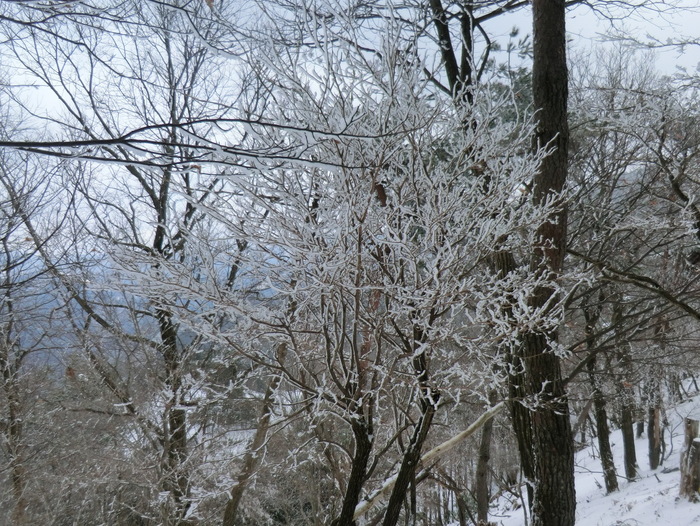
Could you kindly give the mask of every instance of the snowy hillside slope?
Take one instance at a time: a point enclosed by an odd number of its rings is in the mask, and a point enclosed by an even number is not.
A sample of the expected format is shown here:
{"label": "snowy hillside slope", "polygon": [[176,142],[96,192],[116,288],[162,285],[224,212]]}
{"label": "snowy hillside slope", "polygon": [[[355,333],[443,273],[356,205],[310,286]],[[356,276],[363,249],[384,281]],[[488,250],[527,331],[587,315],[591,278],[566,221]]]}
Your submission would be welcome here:
{"label": "snowy hillside slope", "polygon": [[[584,526],[685,526],[700,525],[700,503],[694,504],[679,498],[680,473],[679,468],[680,455],[683,444],[683,419],[690,414],[700,415],[700,395],[694,399],[666,412],[670,426],[665,431],[666,453],[667,457],[661,467],[654,471],[649,470],[646,434],[635,441],[639,468],[639,478],[631,483],[620,477],[620,491],[610,495],[605,495],[604,482],[596,445],[590,446],[578,452],[576,458],[577,525]],[[522,526],[525,522],[522,509],[512,510],[512,503],[500,501],[501,513],[491,518],[494,523],[503,526]],[[622,462],[623,456],[621,431],[616,430],[611,435],[618,476],[624,473]]]}

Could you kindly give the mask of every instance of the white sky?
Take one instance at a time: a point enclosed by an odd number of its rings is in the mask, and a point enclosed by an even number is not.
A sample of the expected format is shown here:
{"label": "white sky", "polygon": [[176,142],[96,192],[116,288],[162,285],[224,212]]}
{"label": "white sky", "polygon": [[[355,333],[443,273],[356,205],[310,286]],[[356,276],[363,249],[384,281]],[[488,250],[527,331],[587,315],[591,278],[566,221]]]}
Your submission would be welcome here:
{"label": "white sky", "polygon": [[[617,11],[618,17],[612,22],[595,13],[588,7],[583,5],[570,9],[567,14],[567,26],[572,54],[593,52],[596,48],[607,45],[602,42],[606,35],[615,32],[628,34],[644,42],[654,40],[660,42],[685,39],[696,42],[681,49],[674,46],[657,52],[656,66],[659,71],[665,74],[677,73],[679,67],[684,67],[689,74],[700,74],[700,0],[670,0],[663,2],[659,1],[655,2],[656,6],[682,5],[684,9],[676,9],[663,13],[650,9],[641,9],[633,13]],[[526,8],[510,14],[498,17],[486,24],[486,29],[493,38],[503,43],[507,42],[509,33],[514,26],[520,28],[520,36],[532,33],[531,10]],[[35,90],[24,95],[36,101],[36,107],[56,107],[53,96],[44,90]],[[592,4],[600,6],[614,5],[614,0],[590,0]]]}
{"label": "white sky", "polygon": [[[696,0],[677,0],[674,2],[659,2],[669,10],[663,13],[650,9],[641,9],[635,12],[617,10],[615,14],[617,18],[613,21],[607,20],[584,5],[569,9],[567,13],[567,28],[572,49],[586,51],[605,45],[601,42],[609,35],[616,32],[630,35],[636,39],[645,42],[653,40],[664,42],[686,40],[696,42],[682,49],[671,47],[657,53],[656,67],[663,73],[668,74],[676,73],[678,67],[685,67],[689,73],[700,71],[700,3]],[[516,13],[495,19],[488,28],[494,33],[507,36],[513,26],[519,27],[522,34],[532,34],[530,9],[525,9]],[[603,1],[597,0],[592,4],[605,5]],[[683,8],[670,9],[671,3]]]}
{"label": "white sky", "polygon": [[[658,51],[656,67],[664,73],[674,73],[677,67],[687,68],[688,72],[697,71],[700,60],[700,34],[697,29],[700,25],[700,9],[687,7],[683,9],[678,9],[662,14],[647,10],[638,12],[611,23],[598,17],[587,7],[583,6],[570,11],[568,22],[569,31],[573,39],[583,46],[593,46],[608,33],[615,32],[626,33],[643,42],[667,43],[673,41],[695,41],[696,44],[680,48],[673,46]],[[695,2],[681,2],[689,5]]]}

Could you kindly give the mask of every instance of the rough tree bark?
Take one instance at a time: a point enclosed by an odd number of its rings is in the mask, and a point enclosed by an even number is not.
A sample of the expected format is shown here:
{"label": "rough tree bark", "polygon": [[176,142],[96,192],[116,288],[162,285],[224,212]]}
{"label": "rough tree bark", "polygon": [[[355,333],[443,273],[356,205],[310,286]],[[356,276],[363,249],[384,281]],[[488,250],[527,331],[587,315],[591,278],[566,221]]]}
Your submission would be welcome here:
{"label": "rough tree bark", "polygon": [[[506,349],[505,353],[508,360],[508,372],[509,410],[518,448],[520,459],[520,464],[527,491],[528,503],[533,503],[533,484],[535,476],[532,443],[531,415],[529,410],[522,402],[527,396],[527,390],[524,365],[519,350]],[[498,251],[493,258],[493,263],[496,276],[502,278],[515,271],[517,267],[513,254],[507,251]],[[505,314],[508,318],[512,318],[511,306],[505,306]]]}
{"label": "rough tree bark", "polygon": [[681,472],[680,495],[692,501],[697,502],[700,489],[700,437],[700,421],[690,418],[685,418],[685,441],[680,463]]}
{"label": "rough tree bark", "polygon": [[[562,380],[560,359],[551,346],[559,339],[555,329],[529,330],[522,338],[522,352],[529,394],[537,397],[538,401],[531,414],[532,446],[534,453],[534,490],[531,520],[532,526],[574,526],[576,505],[573,466],[573,440],[569,416],[569,406]],[[567,109],[568,89],[564,0],[533,0],[533,95],[538,118],[535,140],[535,147],[549,146],[553,150],[544,160],[533,182],[533,201],[535,205],[543,205],[552,199],[557,199],[564,188],[567,177],[568,138]],[[562,270],[567,238],[567,216],[565,207],[563,202],[536,231],[536,240],[531,259],[531,271],[550,282],[558,278]],[[538,286],[529,301],[531,309],[546,309],[557,293],[554,286]]]}

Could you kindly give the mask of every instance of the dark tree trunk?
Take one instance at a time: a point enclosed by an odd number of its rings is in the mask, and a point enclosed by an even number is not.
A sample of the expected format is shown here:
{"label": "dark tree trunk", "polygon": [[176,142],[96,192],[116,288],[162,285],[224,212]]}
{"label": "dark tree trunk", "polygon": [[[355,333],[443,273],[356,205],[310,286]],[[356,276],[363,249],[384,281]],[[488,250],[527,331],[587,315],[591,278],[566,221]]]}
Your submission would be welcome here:
{"label": "dark tree trunk", "polygon": [[675,373],[670,373],[667,384],[671,397],[672,403],[678,403],[682,401],[684,397],[682,383],[679,375]]}
{"label": "dark tree trunk", "polygon": [[527,491],[528,503],[532,504],[534,495],[534,489],[533,485],[535,478],[532,438],[531,415],[529,409],[520,402],[526,398],[525,374],[521,372],[522,364],[519,356],[512,354],[511,358],[509,379],[509,391],[511,419],[519,451],[521,467]]}
{"label": "dark tree trunk", "polygon": [[636,478],[637,474],[637,465],[635,439],[633,424],[633,407],[626,402],[624,400],[621,409],[621,414],[620,425],[622,433],[624,454],[625,475],[628,480],[632,480]]}
{"label": "dark tree trunk", "polygon": [[647,427],[648,431],[649,461],[650,469],[653,470],[657,469],[660,465],[662,448],[661,439],[661,409],[658,405],[654,404],[648,408],[648,423]]}
{"label": "dark tree trunk", "polygon": [[605,300],[604,289],[599,289],[598,298],[596,304],[584,306],[583,310],[585,322],[586,343],[589,354],[587,366],[589,379],[592,389],[592,397],[599,449],[607,494],[618,490],[617,478],[610,441],[610,434],[606,406],[606,398],[601,389],[597,364],[596,329],[601,313],[601,307]]}
{"label": "dark tree trunk", "polygon": [[547,345],[546,335],[531,334],[526,335],[525,344],[526,357],[530,360],[530,389],[532,393],[539,392],[539,404],[531,413],[534,456],[534,494],[531,506],[531,525],[536,526],[573,526],[575,517],[575,497],[573,463],[573,446],[567,400],[561,384],[561,376],[557,377],[558,367],[558,359],[553,353],[542,351]]}
{"label": "dark tree trunk", "polygon": [[[616,392],[620,406],[620,427],[622,434],[624,457],[625,475],[628,480],[634,480],[637,475],[637,466],[634,423],[635,401],[633,386],[630,381],[632,376],[632,367],[630,355],[629,343],[625,341],[618,333],[615,338],[618,349],[618,360],[621,370],[616,382]],[[613,310],[611,322],[614,327],[620,326],[624,317],[620,301],[613,300]]]}
{"label": "dark tree trunk", "polygon": [[[620,403],[620,427],[622,435],[624,455],[625,476],[629,480],[634,480],[637,476],[637,465],[634,424],[634,415],[635,411],[634,394],[631,385],[623,379],[618,383],[617,393]],[[625,356],[623,356],[622,365],[625,370],[629,367],[625,350]]]}
{"label": "dark tree trunk", "polygon": [[576,435],[580,433],[580,444],[587,444],[586,432],[586,428],[588,424],[590,411],[593,405],[593,399],[588,400],[581,410],[575,424],[572,429],[572,435],[575,440]]}
{"label": "dark tree trunk", "polygon": [[684,423],[685,431],[685,439],[680,464],[681,472],[680,495],[694,502],[698,502],[698,497],[700,490],[700,438],[700,421],[689,418],[686,418]]}
{"label": "dark tree trunk", "polygon": [[[662,424],[661,420],[662,406],[661,381],[662,373],[661,368],[657,366],[652,366],[646,383],[648,407],[647,414],[647,432],[650,470],[655,470],[660,466],[663,460],[662,451],[663,447],[662,434]],[[662,355],[665,351],[665,342],[664,338],[665,328],[665,324],[660,324],[654,332],[659,341],[660,348]]]}
{"label": "dark tree trunk", "polygon": [[594,405],[596,422],[596,426],[598,434],[598,442],[606,489],[607,493],[615,492],[619,490],[613,454],[610,443],[610,433],[606,409],[606,401],[602,392],[597,388],[594,393]]}
{"label": "dark tree trunk", "polygon": [[468,506],[466,501],[465,492],[455,492],[455,498],[457,509],[458,516],[459,526],[467,526],[468,522],[467,523],[469,513]]}
{"label": "dark tree trunk", "polygon": [[589,358],[587,366],[589,379],[592,389],[592,397],[599,449],[607,494],[618,491],[618,486],[613,454],[610,443],[610,434],[606,406],[606,398],[601,389],[597,364],[597,352],[595,339],[596,327],[600,317],[602,304],[605,298],[602,289],[598,297],[598,304],[584,307],[586,343],[589,354]]}
{"label": "dark tree trunk", "polygon": [[[551,347],[558,339],[557,331],[549,329],[533,329],[522,336],[522,352],[529,394],[537,397],[538,403],[531,415],[532,445],[534,452],[534,491],[531,520],[533,526],[574,526],[576,507],[573,465],[573,442],[568,403],[562,380],[560,359]],[[533,0],[533,93],[538,120],[534,147],[550,146],[553,150],[544,160],[533,182],[533,203],[540,206],[558,196],[563,189],[567,178],[568,135],[567,112],[568,89],[564,0]],[[565,204],[561,203],[559,208],[538,227],[531,260],[531,272],[549,281],[557,280],[562,269],[566,246],[567,218]],[[557,294],[554,285],[537,287],[529,302],[532,310],[545,309]]]}
{"label": "dark tree trunk", "polygon": [[[428,435],[440,398],[440,392],[430,387],[427,365],[427,358],[424,352],[418,352],[413,360],[413,367],[420,389],[420,418],[416,426],[410,442],[404,453],[402,461],[387,507],[382,526],[393,526],[397,524],[407,491],[415,476],[417,467],[421,458],[422,449]],[[420,327],[414,327],[413,341],[415,353],[419,348],[420,343],[425,341],[426,335]],[[415,499],[411,510],[415,511]]]}
{"label": "dark tree trunk", "polygon": [[417,425],[410,443],[404,453],[401,466],[398,473],[396,482],[390,496],[382,526],[394,526],[397,524],[406,494],[413,478],[421,456],[422,447],[427,437],[435,411],[435,406],[431,404],[426,407],[422,416]]}
{"label": "dark tree trunk", "polygon": [[172,496],[175,507],[173,519],[173,524],[180,526],[189,526],[192,522],[184,518],[190,506],[190,498],[189,476],[187,464],[188,455],[187,416],[186,412],[181,406],[181,395],[182,358],[177,339],[177,328],[169,311],[159,307],[156,311],[160,332],[162,349],[166,374],[165,383],[171,394],[165,409],[165,420],[167,424],[167,429],[164,444],[165,453],[164,458],[164,475],[163,488]]}
{"label": "dark tree trunk", "polygon": [[[510,348],[503,350],[508,362],[508,382],[509,408],[513,427],[520,457],[520,463],[527,491],[528,503],[533,503],[533,483],[535,475],[532,442],[532,435],[530,410],[522,403],[527,397],[527,390],[524,365],[520,354],[520,350]],[[503,279],[516,270],[517,265],[512,252],[501,250],[495,253],[492,259],[493,272],[498,278]],[[504,315],[508,318],[513,318],[509,301],[504,308]]]}
{"label": "dark tree trunk", "polygon": [[597,384],[598,383],[595,377],[595,360],[591,360],[589,363],[590,380],[593,387],[593,392],[594,412],[596,423],[597,437],[604,478],[607,493],[615,492],[619,490],[613,454],[610,443],[610,433],[606,408],[606,401],[605,396]]}
{"label": "dark tree trunk", "polygon": [[[488,524],[488,517],[490,498],[490,486],[489,467],[493,429],[493,418],[486,423],[482,429],[475,478],[476,478],[475,485],[477,512],[477,524],[482,525]],[[495,393],[490,396],[492,404],[495,400]]]}
{"label": "dark tree trunk", "polygon": [[353,457],[351,471],[346,490],[340,515],[336,519],[332,521],[331,526],[353,526],[355,523],[353,519],[354,513],[360,499],[362,488],[366,478],[367,470],[372,449],[371,437],[372,433],[371,425],[367,423],[362,415],[356,415],[351,424],[355,441],[355,451]]}

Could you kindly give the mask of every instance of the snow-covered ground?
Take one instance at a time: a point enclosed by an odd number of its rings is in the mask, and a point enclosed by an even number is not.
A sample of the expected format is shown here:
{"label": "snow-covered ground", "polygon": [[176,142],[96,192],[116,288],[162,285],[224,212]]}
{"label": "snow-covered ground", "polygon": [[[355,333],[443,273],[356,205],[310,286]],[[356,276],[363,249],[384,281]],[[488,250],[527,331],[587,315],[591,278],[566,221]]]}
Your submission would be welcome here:
{"label": "snow-covered ground", "polygon": [[[693,401],[683,404],[668,412],[667,416],[670,424],[665,433],[667,457],[662,466],[654,471],[649,470],[646,434],[636,441],[637,458],[640,470],[638,480],[630,482],[620,477],[620,491],[610,495],[605,494],[603,477],[596,446],[590,446],[580,451],[576,456],[577,525],[584,526],[683,526],[700,525],[700,503],[694,504],[679,498],[680,473],[678,469],[683,441],[683,418],[691,413],[696,417],[700,408],[700,396]],[[524,522],[523,509],[512,510],[512,505],[501,501],[502,515],[490,519],[503,526],[522,526]],[[611,436],[618,474],[624,474],[622,440],[621,433],[615,430]]]}

